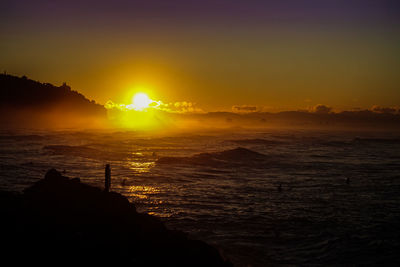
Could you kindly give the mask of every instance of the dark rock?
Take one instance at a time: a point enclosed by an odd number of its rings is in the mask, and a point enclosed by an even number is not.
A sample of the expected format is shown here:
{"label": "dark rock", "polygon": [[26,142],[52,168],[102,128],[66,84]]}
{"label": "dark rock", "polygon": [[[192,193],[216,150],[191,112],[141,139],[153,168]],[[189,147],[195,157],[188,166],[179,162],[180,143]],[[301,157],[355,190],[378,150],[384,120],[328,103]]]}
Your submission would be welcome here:
{"label": "dark rock", "polygon": [[50,263],[55,264],[62,263],[77,264],[102,264],[106,263],[116,265],[126,264],[138,266],[231,266],[231,263],[222,258],[217,249],[201,241],[191,240],[182,232],[168,230],[158,218],[137,212],[134,205],[120,194],[113,192],[107,193],[98,188],[81,183],[76,179],[71,180],[54,169],[48,171],[44,179],[39,181],[25,190],[23,194],[15,194],[7,192],[0,192],[0,203],[1,211],[4,216],[1,222],[1,230],[2,242],[7,248],[1,252],[4,261],[11,260],[16,264]]}
{"label": "dark rock", "polygon": [[65,180],[63,181],[67,180],[67,178],[62,176],[61,173],[54,169],[51,169],[46,173],[45,178],[45,179],[50,180]]}

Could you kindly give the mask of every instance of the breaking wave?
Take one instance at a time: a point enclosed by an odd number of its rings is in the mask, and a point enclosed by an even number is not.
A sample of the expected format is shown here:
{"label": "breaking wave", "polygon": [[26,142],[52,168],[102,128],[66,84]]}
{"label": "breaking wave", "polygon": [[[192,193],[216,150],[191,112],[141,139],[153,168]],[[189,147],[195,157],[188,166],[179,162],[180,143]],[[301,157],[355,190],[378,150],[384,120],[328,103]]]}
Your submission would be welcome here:
{"label": "breaking wave", "polygon": [[116,152],[104,151],[86,146],[79,146],[59,145],[48,145],[43,147],[43,149],[52,152],[53,154],[70,156],[75,157],[80,157],[94,159],[113,161],[116,161],[126,159],[129,155],[126,153]]}
{"label": "breaking wave", "polygon": [[253,163],[258,164],[262,161],[266,160],[267,156],[263,154],[241,147],[233,149],[219,152],[207,153],[202,153],[194,155],[190,157],[162,157],[158,159],[157,164],[178,164],[201,165],[208,165],[213,166],[223,164],[225,165],[230,164],[251,164]]}

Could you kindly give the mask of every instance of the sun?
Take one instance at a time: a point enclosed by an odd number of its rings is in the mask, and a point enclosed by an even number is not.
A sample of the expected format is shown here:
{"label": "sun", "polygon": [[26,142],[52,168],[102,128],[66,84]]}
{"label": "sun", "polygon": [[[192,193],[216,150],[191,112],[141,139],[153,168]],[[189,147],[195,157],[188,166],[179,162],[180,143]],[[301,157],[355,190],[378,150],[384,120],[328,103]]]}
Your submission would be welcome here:
{"label": "sun", "polygon": [[136,110],[142,110],[149,107],[149,106],[153,101],[144,93],[138,93],[134,95],[133,100],[133,105]]}

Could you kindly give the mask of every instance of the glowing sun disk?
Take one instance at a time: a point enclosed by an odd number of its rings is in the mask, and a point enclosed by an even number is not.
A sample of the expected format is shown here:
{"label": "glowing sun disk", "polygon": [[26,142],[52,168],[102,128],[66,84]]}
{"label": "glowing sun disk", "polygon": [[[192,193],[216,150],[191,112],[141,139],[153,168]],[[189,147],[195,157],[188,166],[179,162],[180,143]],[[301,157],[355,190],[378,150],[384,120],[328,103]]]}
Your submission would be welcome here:
{"label": "glowing sun disk", "polygon": [[146,94],[142,93],[136,93],[133,98],[133,102],[134,108],[138,110],[142,110],[149,107],[149,105],[153,102]]}

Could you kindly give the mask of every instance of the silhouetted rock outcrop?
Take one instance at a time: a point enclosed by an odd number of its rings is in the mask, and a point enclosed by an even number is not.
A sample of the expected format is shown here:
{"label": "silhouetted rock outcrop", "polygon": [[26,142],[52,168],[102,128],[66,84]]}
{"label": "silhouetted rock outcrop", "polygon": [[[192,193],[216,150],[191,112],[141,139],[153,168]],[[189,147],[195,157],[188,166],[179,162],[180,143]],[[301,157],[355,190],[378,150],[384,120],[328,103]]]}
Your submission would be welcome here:
{"label": "silhouetted rock outcrop", "polygon": [[10,260],[15,264],[51,263],[55,266],[59,263],[82,264],[102,264],[107,263],[117,266],[124,264],[136,266],[231,266],[229,262],[224,260],[216,249],[203,242],[189,239],[183,232],[168,230],[160,220],[152,216],[136,212],[135,206],[123,196],[114,192],[107,193],[100,189],[81,183],[78,178],[70,179],[53,169],[48,172],[44,178],[25,190],[23,194],[15,194],[8,192],[0,192],[0,204],[2,216],[1,227],[2,244],[7,248],[1,252],[3,261]]}

